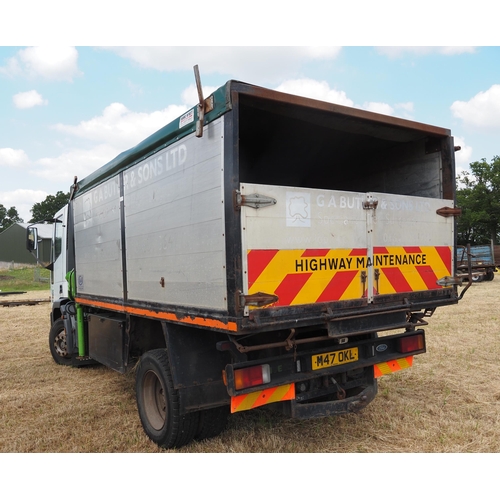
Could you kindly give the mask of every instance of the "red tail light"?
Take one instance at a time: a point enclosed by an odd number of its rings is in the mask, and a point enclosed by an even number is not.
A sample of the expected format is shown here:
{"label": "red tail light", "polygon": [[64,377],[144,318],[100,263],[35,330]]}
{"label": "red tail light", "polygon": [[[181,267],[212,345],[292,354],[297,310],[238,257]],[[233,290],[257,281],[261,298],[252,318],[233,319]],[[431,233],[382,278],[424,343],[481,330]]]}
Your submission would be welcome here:
{"label": "red tail light", "polygon": [[399,339],[398,344],[398,348],[399,352],[404,353],[408,353],[424,349],[425,347],[424,338],[425,337],[421,334],[411,336]]}
{"label": "red tail light", "polygon": [[269,383],[271,379],[270,374],[270,366],[266,364],[237,370],[235,370],[234,374],[235,386],[236,390],[240,390],[246,388],[264,384]]}

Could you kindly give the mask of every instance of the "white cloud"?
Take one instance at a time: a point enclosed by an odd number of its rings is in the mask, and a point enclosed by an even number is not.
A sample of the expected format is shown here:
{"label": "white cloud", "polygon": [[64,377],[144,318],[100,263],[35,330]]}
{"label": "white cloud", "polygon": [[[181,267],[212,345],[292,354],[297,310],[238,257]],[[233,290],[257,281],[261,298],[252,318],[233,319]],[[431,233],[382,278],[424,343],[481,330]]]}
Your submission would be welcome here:
{"label": "white cloud", "polygon": [[414,102],[406,102],[404,103],[396,103],[394,106],[397,111],[397,115],[401,116],[402,118],[409,119],[413,119],[414,106]]}
{"label": "white cloud", "polygon": [[366,110],[373,112],[392,116],[394,113],[394,108],[389,105],[390,104],[379,102],[365,102],[362,107]]}
{"label": "white cloud", "polygon": [[328,83],[324,81],[320,81],[304,78],[303,79],[291,80],[287,80],[280,85],[274,90],[310,98],[347,106],[354,106],[354,102],[350,99],[349,99],[344,91],[340,91],[330,88]]}
{"label": "white cloud", "polygon": [[48,105],[48,100],[44,99],[35,89],[30,91],[17,93],[13,97],[13,102],[15,106],[19,109],[26,109],[41,105]]}
{"label": "white cloud", "polygon": [[112,103],[104,109],[102,114],[75,125],[56,124],[53,128],[62,132],[98,143],[106,143],[119,150],[124,150],[132,147],[185,112],[188,108],[183,105],[171,105],[164,109],[150,113],[140,112],[132,112],[121,103]]}
{"label": "white cloud", "polygon": [[412,113],[414,110],[414,103],[412,102],[407,102],[403,103],[399,103],[395,104],[395,106],[397,109],[401,109],[405,111],[405,112]]}
{"label": "white cloud", "polygon": [[391,46],[389,47],[377,47],[376,49],[378,53],[385,55],[391,58],[396,58],[401,57],[407,54],[412,54],[416,56],[423,56],[431,54],[438,54],[448,56],[458,55],[466,53],[474,53],[477,48],[470,46],[415,46]]}
{"label": "white cloud", "polygon": [[[76,175],[80,180],[114,158],[123,151],[133,147],[150,135],[180,116],[189,108],[183,104],[169,106],[165,109],[149,113],[131,111],[123,103],[112,103],[103,110],[101,114],[76,125],[56,124],[52,128],[70,136],[88,141],[95,144],[88,147],[83,146],[71,147],[59,145],[66,148],[59,156],[42,158],[34,162],[31,173],[35,176],[69,186]],[[196,103],[198,99],[196,90],[194,86],[183,91],[182,98],[184,102],[194,101],[191,105]],[[203,90],[207,96],[215,89],[208,87]]]}
{"label": "white cloud", "polygon": [[25,167],[29,165],[29,159],[27,155],[24,151],[20,149],[4,148],[0,148],[0,167],[15,168],[21,168]]}
{"label": "white cloud", "polygon": [[74,77],[82,75],[78,68],[78,51],[73,47],[66,47],[54,46],[52,47],[30,47],[18,51],[16,55],[8,60],[6,66],[0,68],[0,72],[12,77],[19,76],[31,78],[36,78],[40,77],[49,80],[59,80],[72,81]]}
{"label": "white cloud", "polygon": [[379,102],[366,102],[361,105],[357,105],[347,96],[346,92],[330,88],[329,84],[324,81],[320,81],[304,78],[295,80],[288,80],[279,85],[275,90],[282,92],[293,94],[346,106],[354,107],[367,110],[373,112],[389,115],[397,115],[407,119],[412,119],[413,106],[413,102],[400,103],[394,104],[394,107],[387,103]]}
{"label": "white cloud", "polygon": [[31,210],[34,204],[45,200],[49,193],[42,190],[18,189],[17,190],[0,192],[0,203],[4,205],[5,208],[15,207],[20,217],[21,217],[25,223],[31,219]]}
{"label": "white cloud", "polygon": [[206,46],[196,47],[192,46],[176,47],[170,47],[104,47],[104,49],[113,51],[122,57],[129,59],[143,67],[156,69],[162,71],[193,71],[193,66],[198,64],[202,82],[204,74],[217,73],[222,73],[239,80],[262,84],[258,82],[276,82],[285,78],[290,78],[296,76],[302,64],[310,60],[333,60],[339,55],[341,47],[320,47],[248,46],[230,46],[214,47]]}
{"label": "white cloud", "polygon": [[460,146],[460,151],[455,152],[456,174],[458,175],[463,171],[468,169],[471,162],[472,154],[472,148],[465,143],[465,139],[462,137],[454,137],[454,142],[455,146]]}
{"label": "white cloud", "polygon": [[106,144],[102,144],[93,148],[87,149],[74,149],[63,153],[57,157],[40,159],[35,162],[37,168],[31,172],[38,177],[50,180],[56,179],[59,184],[66,184],[68,190],[76,175],[80,180],[117,156],[122,150]]}
{"label": "white cloud", "polygon": [[[188,107],[190,108],[199,103],[198,91],[196,85],[192,84],[183,91],[181,95],[182,102]],[[202,86],[203,90],[203,97],[206,98],[215,91],[219,87]]]}
{"label": "white cloud", "polygon": [[308,47],[302,47],[299,54],[304,54],[305,57],[309,57],[313,59],[328,60],[332,60],[337,58],[341,51],[341,47],[335,46],[310,46]]}
{"label": "white cloud", "polygon": [[451,109],[454,116],[463,120],[464,124],[483,129],[496,129],[500,128],[500,85],[496,84],[491,86],[488,90],[477,94],[468,101],[456,101],[451,105]]}
{"label": "white cloud", "polygon": [[9,59],[8,58],[6,66],[0,66],[0,74],[3,74],[9,76],[16,76],[22,73],[22,71],[21,67],[17,58],[14,57]]}

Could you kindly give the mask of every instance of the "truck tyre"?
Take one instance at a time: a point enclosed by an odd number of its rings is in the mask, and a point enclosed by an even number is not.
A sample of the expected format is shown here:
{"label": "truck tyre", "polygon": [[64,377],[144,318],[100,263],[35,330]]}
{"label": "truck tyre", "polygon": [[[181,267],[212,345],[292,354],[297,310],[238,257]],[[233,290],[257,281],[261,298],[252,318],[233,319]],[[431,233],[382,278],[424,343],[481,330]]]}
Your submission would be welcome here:
{"label": "truck tyre", "polygon": [[198,441],[213,438],[221,434],[226,429],[230,407],[226,406],[219,407],[200,411],[199,414],[199,422],[197,431],[194,439]]}
{"label": "truck tyre", "polygon": [[67,346],[67,337],[63,319],[59,318],[53,324],[49,333],[49,345],[51,354],[55,362],[61,365],[71,365],[72,363],[71,355],[68,351]]}
{"label": "truck tyre", "polygon": [[199,418],[198,412],[180,415],[179,392],[174,389],[167,351],[163,349],[156,349],[147,352],[141,358],[136,377],[136,396],[139,415],[145,432],[152,441],[164,448],[178,448],[188,444],[193,438],[198,428]]}
{"label": "truck tyre", "polygon": [[477,275],[477,274],[472,276],[472,282],[476,283],[481,282],[482,282],[484,277],[481,273],[481,275]]}
{"label": "truck tyre", "polygon": [[493,280],[495,275],[493,270],[492,269],[488,269],[486,276],[486,281],[491,281]]}

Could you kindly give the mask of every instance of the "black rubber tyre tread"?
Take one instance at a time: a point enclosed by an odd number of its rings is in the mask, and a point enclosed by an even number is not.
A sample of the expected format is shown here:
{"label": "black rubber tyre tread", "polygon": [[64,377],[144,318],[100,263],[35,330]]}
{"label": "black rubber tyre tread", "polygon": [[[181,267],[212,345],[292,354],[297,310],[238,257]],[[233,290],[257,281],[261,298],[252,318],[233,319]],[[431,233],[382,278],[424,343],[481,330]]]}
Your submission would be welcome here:
{"label": "black rubber tyre tread", "polygon": [[221,434],[226,429],[229,415],[229,406],[224,406],[200,411],[199,414],[199,422],[198,429],[195,435],[194,439],[198,441],[213,438]]}
{"label": "black rubber tyre tread", "polygon": [[[138,411],[144,431],[153,442],[164,448],[179,448],[186,445],[192,441],[198,428],[199,416],[197,412],[180,415],[179,392],[174,389],[168,356],[166,349],[156,349],[146,352],[141,358],[136,377],[136,396]],[[153,372],[161,383],[166,402],[166,417],[161,429],[155,429],[148,418],[145,406],[144,395],[144,385],[145,377],[148,372]]]}
{"label": "black rubber tyre tread", "polygon": [[65,332],[64,323],[63,319],[59,318],[53,324],[50,330],[49,335],[49,346],[51,354],[54,360],[57,364],[64,365],[72,365],[72,359],[71,355],[67,354],[64,356],[58,353],[55,347],[56,338],[61,332]]}

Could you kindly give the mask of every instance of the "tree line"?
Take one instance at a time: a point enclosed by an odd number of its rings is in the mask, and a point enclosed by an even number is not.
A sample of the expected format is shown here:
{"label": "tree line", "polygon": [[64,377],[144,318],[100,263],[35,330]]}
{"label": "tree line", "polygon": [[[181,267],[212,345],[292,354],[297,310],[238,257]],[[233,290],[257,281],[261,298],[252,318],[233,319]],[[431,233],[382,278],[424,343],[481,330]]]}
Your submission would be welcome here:
{"label": "tree line", "polygon": [[[457,244],[461,245],[472,244],[470,245],[486,244],[493,240],[494,244],[500,244],[500,156],[495,156],[489,163],[485,158],[470,164],[470,172],[462,172],[457,179],[457,206],[462,209],[462,214],[457,220]],[[48,195],[44,201],[34,204],[31,210],[32,216],[29,223],[38,222],[51,219],[58,210],[68,203],[69,193],[58,192],[54,195]],[[0,203],[0,232],[6,229],[15,223],[24,222],[20,217],[15,207],[6,208]]]}
{"label": "tree line", "polygon": [[491,240],[495,244],[500,244],[500,156],[494,156],[490,163],[483,159],[470,164],[470,172],[463,172],[458,176],[457,189],[457,206],[462,209],[462,214],[457,220],[457,244],[462,245],[469,243],[473,245],[488,244]]}

